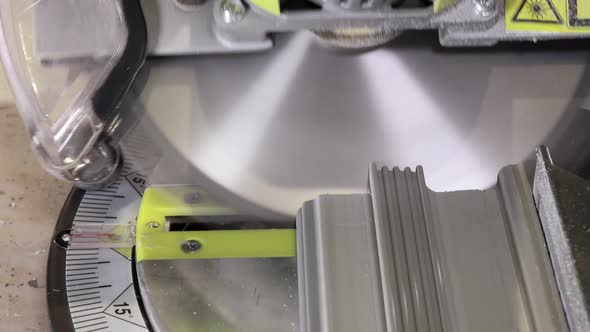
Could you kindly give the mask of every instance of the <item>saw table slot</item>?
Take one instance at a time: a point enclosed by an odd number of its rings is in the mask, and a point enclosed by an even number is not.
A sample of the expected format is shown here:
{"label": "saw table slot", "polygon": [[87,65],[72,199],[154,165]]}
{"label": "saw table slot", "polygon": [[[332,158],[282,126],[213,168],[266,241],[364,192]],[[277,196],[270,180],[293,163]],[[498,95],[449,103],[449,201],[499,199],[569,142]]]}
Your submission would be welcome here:
{"label": "saw table slot", "polygon": [[165,230],[171,232],[194,231],[230,230],[268,229],[284,229],[295,228],[295,222],[290,223],[282,221],[262,220],[258,218],[245,215],[206,215],[204,216],[194,215],[192,216],[170,216],[166,217]]}

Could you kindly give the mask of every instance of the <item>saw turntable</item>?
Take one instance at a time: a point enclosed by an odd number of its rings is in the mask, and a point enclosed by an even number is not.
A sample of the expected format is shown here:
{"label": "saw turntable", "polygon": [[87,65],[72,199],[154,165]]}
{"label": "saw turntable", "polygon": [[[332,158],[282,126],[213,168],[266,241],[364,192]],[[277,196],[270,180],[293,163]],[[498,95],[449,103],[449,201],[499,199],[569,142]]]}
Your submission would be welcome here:
{"label": "saw turntable", "polygon": [[48,172],[74,185],[57,222],[48,258],[47,303],[54,332],[134,331],[590,331],[590,182],[584,178],[590,174],[590,6],[580,0],[74,0],[0,1],[0,55],[38,159]]}

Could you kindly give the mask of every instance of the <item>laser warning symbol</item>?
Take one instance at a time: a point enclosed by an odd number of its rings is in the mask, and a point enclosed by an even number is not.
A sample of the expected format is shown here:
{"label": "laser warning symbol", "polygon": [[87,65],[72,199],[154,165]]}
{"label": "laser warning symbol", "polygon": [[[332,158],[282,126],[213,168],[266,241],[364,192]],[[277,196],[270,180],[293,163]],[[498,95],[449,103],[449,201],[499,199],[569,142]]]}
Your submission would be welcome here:
{"label": "laser warning symbol", "polygon": [[523,0],[521,4],[512,19],[513,22],[545,23],[550,24],[562,24],[563,21],[551,0]]}

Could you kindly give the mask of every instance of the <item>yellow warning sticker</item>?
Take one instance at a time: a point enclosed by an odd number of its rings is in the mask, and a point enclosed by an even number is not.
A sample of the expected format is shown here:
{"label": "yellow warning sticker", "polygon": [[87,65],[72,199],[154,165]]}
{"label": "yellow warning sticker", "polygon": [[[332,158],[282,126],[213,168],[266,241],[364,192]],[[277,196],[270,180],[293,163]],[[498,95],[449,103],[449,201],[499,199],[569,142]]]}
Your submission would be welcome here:
{"label": "yellow warning sticker", "polygon": [[511,31],[568,32],[590,32],[590,0],[506,0],[506,10],[505,14],[506,24],[506,30]]}

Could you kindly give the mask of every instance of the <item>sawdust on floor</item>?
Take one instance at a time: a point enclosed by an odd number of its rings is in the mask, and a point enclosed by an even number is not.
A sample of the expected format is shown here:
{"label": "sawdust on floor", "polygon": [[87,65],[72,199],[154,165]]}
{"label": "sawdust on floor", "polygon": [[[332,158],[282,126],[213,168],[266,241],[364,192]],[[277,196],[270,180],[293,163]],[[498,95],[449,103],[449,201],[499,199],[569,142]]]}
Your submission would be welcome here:
{"label": "sawdust on floor", "polygon": [[46,300],[46,268],[47,254],[54,226],[70,186],[51,177],[39,165],[32,151],[20,117],[13,106],[0,108],[0,264],[0,331],[50,331]]}

